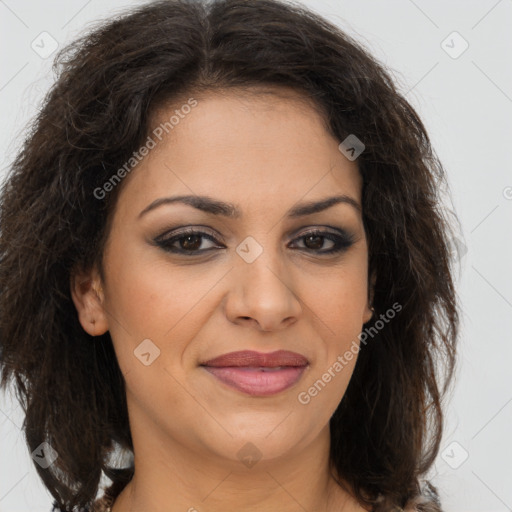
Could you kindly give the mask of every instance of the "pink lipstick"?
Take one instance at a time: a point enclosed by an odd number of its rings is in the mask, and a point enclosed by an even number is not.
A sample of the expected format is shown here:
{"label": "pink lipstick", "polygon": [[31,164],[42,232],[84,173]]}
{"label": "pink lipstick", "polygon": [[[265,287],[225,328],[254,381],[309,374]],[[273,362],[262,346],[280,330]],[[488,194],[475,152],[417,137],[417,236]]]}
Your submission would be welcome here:
{"label": "pink lipstick", "polygon": [[225,384],[244,393],[254,396],[269,396],[283,391],[294,385],[300,378],[309,363],[305,357],[298,353],[282,350],[269,353],[263,353],[252,351],[241,351],[228,353],[207,361],[201,364],[207,371]]}

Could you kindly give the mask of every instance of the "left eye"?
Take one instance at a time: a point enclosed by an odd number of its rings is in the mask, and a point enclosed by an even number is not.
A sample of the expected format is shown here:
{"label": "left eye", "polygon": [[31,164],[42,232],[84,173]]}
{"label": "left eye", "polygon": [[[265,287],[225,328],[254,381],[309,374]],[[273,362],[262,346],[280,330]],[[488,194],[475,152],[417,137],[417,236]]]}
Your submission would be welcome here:
{"label": "left eye", "polygon": [[[206,248],[202,247],[204,239],[214,243],[218,241],[211,235],[204,232],[193,230],[187,230],[173,236],[165,238],[160,236],[155,241],[161,248],[169,252],[190,255],[197,255],[208,251],[216,247],[221,249],[226,247],[215,245]],[[344,251],[350,247],[354,241],[354,237],[347,233],[340,235],[327,231],[314,230],[303,234],[295,239],[295,241],[303,241],[305,247],[299,247],[299,249],[320,254],[330,254]],[[326,249],[322,249],[326,240],[332,245]],[[175,244],[178,243],[178,248]]]}
{"label": "left eye", "polygon": [[[341,234],[336,234],[329,231],[315,230],[303,234],[295,240],[304,240],[304,244],[310,247],[306,247],[306,250],[322,255],[340,253],[346,251],[355,241],[355,237],[349,233],[341,230]],[[330,248],[322,250],[318,248],[323,245],[326,239],[332,244]]]}

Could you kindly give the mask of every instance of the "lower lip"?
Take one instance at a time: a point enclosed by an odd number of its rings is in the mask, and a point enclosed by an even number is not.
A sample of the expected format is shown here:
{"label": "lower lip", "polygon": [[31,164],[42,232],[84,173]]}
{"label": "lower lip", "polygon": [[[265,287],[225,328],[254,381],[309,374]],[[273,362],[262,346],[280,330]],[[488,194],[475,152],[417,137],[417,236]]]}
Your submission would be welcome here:
{"label": "lower lip", "polygon": [[203,366],[206,370],[227,385],[244,393],[254,396],[269,396],[283,391],[294,385],[300,378],[306,367],[288,367],[278,370],[263,371],[259,368],[239,367],[213,367]]}

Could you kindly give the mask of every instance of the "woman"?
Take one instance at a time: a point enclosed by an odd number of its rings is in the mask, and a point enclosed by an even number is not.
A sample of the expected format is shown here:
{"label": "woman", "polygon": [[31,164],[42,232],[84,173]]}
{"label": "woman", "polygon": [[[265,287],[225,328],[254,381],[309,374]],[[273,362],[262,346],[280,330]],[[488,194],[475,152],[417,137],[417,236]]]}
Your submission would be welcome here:
{"label": "woman", "polygon": [[[3,387],[13,380],[26,414],[26,437],[37,471],[54,498],[54,510],[131,511],[341,511],[442,510],[436,489],[424,479],[440,448],[443,416],[441,402],[453,375],[459,319],[450,261],[450,226],[438,200],[446,178],[419,117],[395,87],[387,71],[347,34],[301,6],[271,0],[226,0],[211,2],[172,0],[152,3],[104,24],[66,49],[59,57],[59,75],[2,189],[0,216],[0,321]],[[101,475],[113,481],[99,500]],[[129,455],[126,464],[115,463],[116,454]]]}

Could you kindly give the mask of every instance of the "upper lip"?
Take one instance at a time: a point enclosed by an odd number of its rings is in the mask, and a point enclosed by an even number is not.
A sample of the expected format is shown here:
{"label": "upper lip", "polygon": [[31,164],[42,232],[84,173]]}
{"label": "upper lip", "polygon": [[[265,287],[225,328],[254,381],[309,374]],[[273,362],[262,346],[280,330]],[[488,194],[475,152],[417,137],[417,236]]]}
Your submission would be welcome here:
{"label": "upper lip", "polygon": [[279,367],[283,366],[296,367],[300,367],[308,365],[309,361],[302,355],[295,352],[280,350],[269,353],[263,353],[255,351],[245,350],[224,354],[209,360],[201,364],[202,366],[217,367]]}

